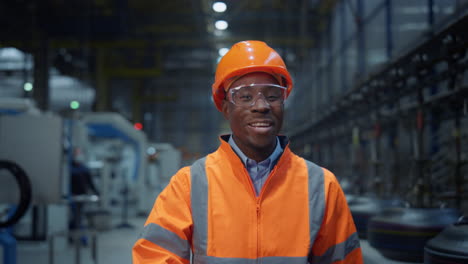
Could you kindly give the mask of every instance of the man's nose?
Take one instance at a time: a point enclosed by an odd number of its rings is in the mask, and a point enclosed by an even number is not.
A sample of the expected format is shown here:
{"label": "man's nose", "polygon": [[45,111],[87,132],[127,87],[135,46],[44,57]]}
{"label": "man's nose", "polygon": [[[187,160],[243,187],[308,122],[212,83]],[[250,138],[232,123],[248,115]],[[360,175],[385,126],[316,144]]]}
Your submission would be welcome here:
{"label": "man's nose", "polygon": [[254,100],[253,105],[252,105],[254,109],[259,110],[269,109],[270,107],[270,105],[265,97],[262,93],[258,93],[258,94]]}

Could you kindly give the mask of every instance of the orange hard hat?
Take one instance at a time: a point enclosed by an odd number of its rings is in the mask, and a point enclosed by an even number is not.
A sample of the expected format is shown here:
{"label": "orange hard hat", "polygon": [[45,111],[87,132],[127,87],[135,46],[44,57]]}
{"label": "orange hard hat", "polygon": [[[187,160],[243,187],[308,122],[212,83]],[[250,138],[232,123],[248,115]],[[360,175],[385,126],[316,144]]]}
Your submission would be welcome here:
{"label": "orange hard hat", "polygon": [[289,95],[293,86],[292,80],[284,62],[279,54],[265,43],[261,41],[244,41],[234,44],[230,49],[222,58],[218,64],[215,76],[215,80],[212,86],[212,94],[214,102],[218,110],[221,111],[222,102],[225,96],[226,88],[226,84],[230,84],[235,79],[248,73],[255,72],[265,72],[271,74],[280,80],[280,84],[287,87],[286,97]]}

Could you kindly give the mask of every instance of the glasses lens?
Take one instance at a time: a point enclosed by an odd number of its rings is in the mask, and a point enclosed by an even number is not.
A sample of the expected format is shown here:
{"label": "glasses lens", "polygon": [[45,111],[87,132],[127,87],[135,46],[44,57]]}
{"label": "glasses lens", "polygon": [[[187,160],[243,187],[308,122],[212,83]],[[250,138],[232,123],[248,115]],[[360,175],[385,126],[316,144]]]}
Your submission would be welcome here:
{"label": "glasses lens", "polygon": [[244,86],[233,88],[231,90],[231,100],[235,105],[242,106],[252,106],[259,98],[261,94],[264,100],[271,106],[277,106],[282,104],[285,98],[286,88],[284,87],[272,85],[250,85],[248,86]]}

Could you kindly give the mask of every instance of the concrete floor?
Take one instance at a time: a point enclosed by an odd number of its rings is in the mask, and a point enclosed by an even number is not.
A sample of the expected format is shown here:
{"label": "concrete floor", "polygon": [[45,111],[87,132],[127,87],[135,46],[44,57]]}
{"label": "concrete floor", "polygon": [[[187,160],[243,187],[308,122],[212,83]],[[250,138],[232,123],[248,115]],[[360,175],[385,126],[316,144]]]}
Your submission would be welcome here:
{"label": "concrete floor", "polygon": [[[131,263],[131,248],[138,236],[140,230],[144,223],[145,219],[141,218],[130,219],[130,223],[136,228],[116,228],[110,231],[100,233],[98,237],[97,263],[104,264],[126,264]],[[48,244],[44,242],[18,242],[18,249],[17,264],[49,264],[48,249]],[[59,263],[76,264],[76,252],[74,247],[70,247],[64,238],[57,238],[54,243],[55,252],[54,253],[54,263]],[[365,264],[402,264],[407,262],[393,261],[385,258],[379,254],[376,250],[369,246],[366,240],[361,240],[361,246],[363,251]],[[81,248],[80,264],[92,264],[91,251],[89,246]],[[4,253],[0,251],[0,257]]]}
{"label": "concrete floor", "polygon": [[[136,240],[145,221],[145,218],[136,218],[128,220],[134,228],[115,228],[109,231],[104,231],[99,234],[97,240],[97,263],[104,264],[124,264],[132,263],[131,256],[131,248]],[[33,263],[38,264],[52,264],[49,260],[49,244],[44,242],[18,242],[18,249],[17,264],[29,264]],[[66,239],[59,237],[54,240],[54,264],[58,263],[77,264],[76,253],[76,247],[69,245]],[[91,243],[87,242],[87,246],[81,247],[80,252],[80,264],[94,264],[91,253]]]}

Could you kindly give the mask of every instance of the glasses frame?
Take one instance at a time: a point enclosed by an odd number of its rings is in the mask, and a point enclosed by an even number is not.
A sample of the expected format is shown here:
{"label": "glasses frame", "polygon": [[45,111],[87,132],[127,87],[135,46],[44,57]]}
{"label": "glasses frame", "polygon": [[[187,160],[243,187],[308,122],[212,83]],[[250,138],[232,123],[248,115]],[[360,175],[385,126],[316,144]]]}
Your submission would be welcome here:
{"label": "glasses frame", "polygon": [[242,88],[249,87],[261,86],[276,87],[284,90],[283,97],[280,104],[277,106],[283,105],[287,95],[287,87],[275,84],[262,84],[252,83],[254,84],[243,85],[234,87],[229,89],[226,93],[226,99],[227,99],[233,104],[240,107],[252,107],[257,102],[259,98],[258,96],[260,93],[263,97],[264,102],[270,106],[272,106],[265,96],[260,90],[249,105],[240,105],[235,103],[233,99],[233,94],[237,91]]}

